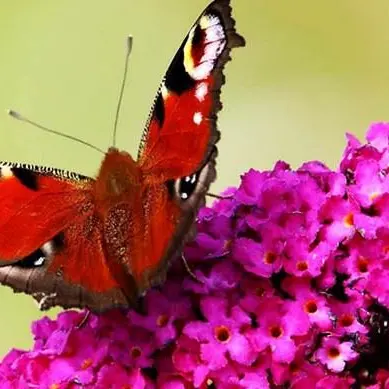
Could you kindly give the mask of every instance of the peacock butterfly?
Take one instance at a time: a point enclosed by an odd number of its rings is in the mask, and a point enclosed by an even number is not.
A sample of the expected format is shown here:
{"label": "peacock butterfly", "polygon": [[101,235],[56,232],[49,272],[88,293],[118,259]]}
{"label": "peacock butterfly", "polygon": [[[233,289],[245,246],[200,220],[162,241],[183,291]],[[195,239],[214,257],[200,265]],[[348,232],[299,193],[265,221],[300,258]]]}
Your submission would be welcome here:
{"label": "peacock butterfly", "polygon": [[245,40],[236,33],[229,0],[214,0],[203,12],[190,30],[172,61],[158,91],[142,137],[137,160],[127,153],[112,147],[107,150],[95,179],[59,169],[7,162],[0,162],[0,282],[11,287],[16,291],[32,295],[44,310],[56,305],[64,307],[86,307],[94,311],[102,311],[110,308],[132,306],[147,289],[164,281],[169,263],[181,250],[184,243],[194,235],[194,222],[198,209],[205,203],[205,196],[216,175],[215,164],[219,134],[216,125],[217,113],[221,109],[220,90],[224,81],[223,68],[233,47],[244,46]]}

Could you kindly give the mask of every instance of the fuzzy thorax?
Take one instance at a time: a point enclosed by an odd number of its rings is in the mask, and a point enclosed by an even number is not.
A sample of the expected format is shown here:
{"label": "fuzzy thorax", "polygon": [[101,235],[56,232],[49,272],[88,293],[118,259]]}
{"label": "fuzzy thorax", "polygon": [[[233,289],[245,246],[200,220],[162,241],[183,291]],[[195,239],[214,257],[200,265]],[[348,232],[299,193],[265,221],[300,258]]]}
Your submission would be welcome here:
{"label": "fuzzy thorax", "polygon": [[101,166],[95,185],[95,198],[99,209],[106,209],[119,203],[131,203],[135,200],[134,197],[139,192],[139,188],[141,184],[141,176],[139,167],[130,154],[112,147],[107,152]]}

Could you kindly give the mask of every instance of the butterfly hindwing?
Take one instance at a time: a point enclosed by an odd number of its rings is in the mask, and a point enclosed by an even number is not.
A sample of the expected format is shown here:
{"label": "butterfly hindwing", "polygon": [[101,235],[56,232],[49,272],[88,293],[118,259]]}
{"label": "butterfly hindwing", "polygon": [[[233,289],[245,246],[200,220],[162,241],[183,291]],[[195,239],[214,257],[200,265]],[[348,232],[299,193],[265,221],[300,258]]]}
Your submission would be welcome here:
{"label": "butterfly hindwing", "polygon": [[0,202],[2,209],[0,216],[0,283],[12,286],[14,290],[29,293],[42,303],[42,308],[48,308],[53,305],[89,307],[98,310],[117,305],[127,305],[127,301],[122,292],[107,262],[103,248],[103,238],[101,228],[95,220],[91,192],[93,185],[93,180],[77,174],[59,170],[29,165],[24,165],[0,162]]}

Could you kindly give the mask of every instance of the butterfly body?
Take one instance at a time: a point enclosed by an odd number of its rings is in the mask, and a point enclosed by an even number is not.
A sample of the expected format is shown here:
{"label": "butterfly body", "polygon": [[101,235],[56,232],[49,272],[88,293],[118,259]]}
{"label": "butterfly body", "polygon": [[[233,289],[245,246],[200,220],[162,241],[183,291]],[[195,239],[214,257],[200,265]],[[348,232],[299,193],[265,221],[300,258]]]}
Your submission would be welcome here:
{"label": "butterfly body", "polygon": [[215,0],[202,13],[187,35],[169,67],[158,92],[143,135],[137,159],[113,147],[106,152],[95,179],[62,170],[0,161],[0,282],[18,291],[30,294],[39,301],[42,310],[58,304],[64,307],[87,307],[95,311],[134,305],[138,297],[151,287],[163,283],[170,261],[179,254],[185,242],[193,237],[195,231],[194,222],[198,209],[205,203],[205,195],[216,176],[215,161],[217,154],[216,144],[220,136],[216,123],[217,112],[221,109],[220,88],[224,82],[223,69],[232,48],[244,45],[244,40],[236,33],[229,0]]}

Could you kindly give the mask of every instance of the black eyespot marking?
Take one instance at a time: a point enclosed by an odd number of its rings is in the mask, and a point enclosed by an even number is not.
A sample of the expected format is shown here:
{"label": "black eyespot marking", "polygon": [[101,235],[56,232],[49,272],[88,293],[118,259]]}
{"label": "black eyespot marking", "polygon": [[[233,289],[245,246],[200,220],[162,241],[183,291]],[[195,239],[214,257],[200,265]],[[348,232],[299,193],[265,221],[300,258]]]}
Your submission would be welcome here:
{"label": "black eyespot marking", "polygon": [[196,82],[186,71],[184,65],[184,48],[188,38],[188,36],[184,41],[174,58],[167,72],[165,81],[165,85],[167,89],[175,93],[180,94],[194,87]]}
{"label": "black eyespot marking", "polygon": [[160,126],[161,127],[162,127],[164,122],[165,116],[165,109],[163,97],[161,92],[159,92],[155,102],[154,112],[155,118],[158,122]]}
{"label": "black eyespot marking", "polygon": [[44,265],[46,259],[45,255],[41,249],[38,249],[21,260],[14,265],[23,268],[35,268]]}
{"label": "black eyespot marking", "polygon": [[64,234],[61,232],[48,242],[47,241],[48,247],[43,246],[30,254],[16,263],[15,266],[26,268],[34,268],[38,267],[43,266],[50,255],[52,255],[48,253],[55,253],[59,251],[64,248],[65,244],[64,238]]}
{"label": "black eyespot marking", "polygon": [[26,187],[32,190],[36,191],[38,188],[37,178],[37,174],[34,172],[30,170],[21,168],[13,167],[11,170],[14,176]]}
{"label": "black eyespot marking", "polygon": [[197,185],[198,179],[198,175],[199,174],[195,173],[193,175],[182,178],[178,181],[177,191],[180,198],[182,201],[188,200],[195,190]]}
{"label": "black eyespot marking", "polygon": [[169,196],[171,198],[177,198],[181,201],[185,201],[189,199],[194,192],[198,183],[199,173],[194,173],[193,175],[184,177],[176,180],[170,180],[165,183],[168,190]]}

